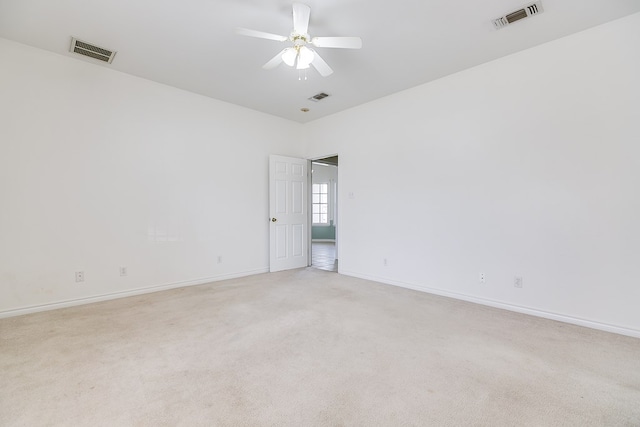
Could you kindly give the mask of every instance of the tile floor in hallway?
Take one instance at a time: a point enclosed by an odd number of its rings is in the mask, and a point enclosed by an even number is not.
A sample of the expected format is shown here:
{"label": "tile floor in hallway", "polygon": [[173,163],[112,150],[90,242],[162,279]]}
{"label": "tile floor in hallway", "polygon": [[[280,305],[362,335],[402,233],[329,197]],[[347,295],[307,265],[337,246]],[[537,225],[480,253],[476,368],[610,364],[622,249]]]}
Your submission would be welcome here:
{"label": "tile floor in hallway", "polygon": [[338,261],[335,255],[335,242],[312,242],[312,267],[324,270],[337,272]]}

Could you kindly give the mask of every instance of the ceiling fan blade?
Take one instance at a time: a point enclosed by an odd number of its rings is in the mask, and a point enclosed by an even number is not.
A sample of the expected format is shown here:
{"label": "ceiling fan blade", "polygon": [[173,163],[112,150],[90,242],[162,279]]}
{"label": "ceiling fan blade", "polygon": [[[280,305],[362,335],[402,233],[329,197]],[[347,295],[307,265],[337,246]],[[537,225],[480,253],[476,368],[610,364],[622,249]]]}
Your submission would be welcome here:
{"label": "ceiling fan blade", "polygon": [[268,70],[272,69],[276,67],[281,63],[283,62],[282,56],[287,49],[284,49],[276,55],[272,59],[262,66],[262,68]]}
{"label": "ceiling fan blade", "polygon": [[310,63],[314,66],[321,76],[326,77],[332,74],[334,72],[333,71],[329,65],[319,56],[317,52],[314,51],[314,60]]}
{"label": "ceiling fan blade", "polygon": [[282,36],[270,33],[242,28],[236,28],[236,33],[242,35],[252,37],[272,40],[279,41],[284,41],[288,40],[288,36]]}
{"label": "ceiling fan blade", "polygon": [[362,46],[362,41],[360,37],[313,37],[311,41],[312,44],[317,47],[338,48],[356,49],[360,49]]}
{"label": "ceiling fan blade", "polygon": [[310,7],[304,4],[300,3],[293,3],[293,28],[295,33],[303,35],[307,34],[310,15]]}

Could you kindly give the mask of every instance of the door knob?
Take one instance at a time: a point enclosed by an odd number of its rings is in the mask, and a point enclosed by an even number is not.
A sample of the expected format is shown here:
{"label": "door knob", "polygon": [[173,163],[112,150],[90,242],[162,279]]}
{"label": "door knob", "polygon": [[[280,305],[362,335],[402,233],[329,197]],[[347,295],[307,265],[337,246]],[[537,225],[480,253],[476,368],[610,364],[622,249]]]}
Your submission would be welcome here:
{"label": "door knob", "polygon": [[272,218],[271,221],[273,222],[277,222],[277,219],[276,218]]}

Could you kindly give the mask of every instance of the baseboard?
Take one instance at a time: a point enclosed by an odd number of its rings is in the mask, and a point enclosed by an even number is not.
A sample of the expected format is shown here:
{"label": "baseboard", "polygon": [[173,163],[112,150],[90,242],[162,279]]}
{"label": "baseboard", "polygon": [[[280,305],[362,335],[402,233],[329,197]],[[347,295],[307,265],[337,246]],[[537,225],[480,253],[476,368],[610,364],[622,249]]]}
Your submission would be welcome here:
{"label": "baseboard", "polygon": [[[340,269],[339,273],[344,275],[442,296],[525,314],[548,319],[632,337],[640,338],[640,331],[623,327],[535,309],[483,298],[452,292],[430,287],[347,271]],[[269,272],[268,268],[255,270],[171,283],[105,294],[83,298],[75,299],[0,311],[0,318],[5,318],[103,301],[156,292],[183,287],[200,285],[208,283],[260,274]]]}
{"label": "baseboard", "polygon": [[502,302],[443,290],[420,285],[402,282],[375,276],[371,276],[349,271],[339,270],[340,274],[400,287],[442,296],[506,310],[534,316],[604,331],[637,338],[640,338],[640,330],[631,329],[619,326],[607,324],[555,313]]}
{"label": "baseboard", "polygon": [[36,305],[2,311],[0,311],[0,318],[5,318],[34,313],[104,301],[132,296],[197,285],[260,274],[269,272],[269,268],[255,270],[221,275],[178,282],[176,282],[129,290],[69,300],[58,301],[58,302]]}
{"label": "baseboard", "polygon": [[312,243],[315,242],[330,242],[335,243],[335,239],[312,239]]}

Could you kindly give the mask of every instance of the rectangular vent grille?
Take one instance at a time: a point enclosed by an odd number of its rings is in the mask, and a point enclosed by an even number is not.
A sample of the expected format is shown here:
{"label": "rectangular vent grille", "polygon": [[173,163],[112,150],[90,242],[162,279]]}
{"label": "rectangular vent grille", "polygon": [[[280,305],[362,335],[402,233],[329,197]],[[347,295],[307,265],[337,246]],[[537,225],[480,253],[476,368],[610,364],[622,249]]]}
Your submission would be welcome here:
{"label": "rectangular vent grille", "polygon": [[505,17],[508,22],[508,23],[512,23],[516,21],[527,17],[528,16],[525,9],[520,10],[507,15]]}
{"label": "rectangular vent grille", "polygon": [[325,93],[319,93],[307,99],[311,100],[309,101],[317,102],[329,96],[331,96]]}
{"label": "rectangular vent grille", "polygon": [[85,56],[93,58],[104,62],[111,63],[116,53],[116,52],[105,48],[99,47],[89,43],[79,40],[75,38],[72,38],[70,52],[76,53]]}
{"label": "rectangular vent grille", "polygon": [[493,20],[494,28],[498,29],[503,28],[517,21],[543,12],[542,4],[540,0],[523,8],[519,10],[515,11]]}

